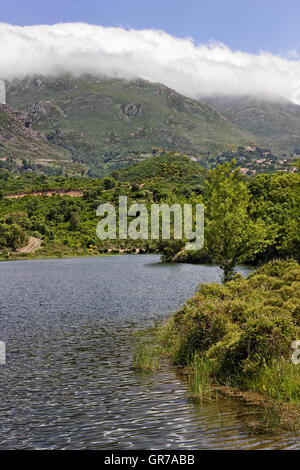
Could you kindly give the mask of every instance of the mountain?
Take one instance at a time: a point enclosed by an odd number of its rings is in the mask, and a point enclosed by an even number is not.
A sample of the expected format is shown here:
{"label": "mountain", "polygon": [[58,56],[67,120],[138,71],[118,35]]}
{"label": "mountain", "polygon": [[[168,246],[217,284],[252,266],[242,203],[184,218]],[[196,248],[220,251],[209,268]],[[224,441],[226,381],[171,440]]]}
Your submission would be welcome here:
{"label": "mountain", "polygon": [[[31,153],[25,145],[22,158],[28,158],[34,170],[33,161],[42,161],[47,172],[51,174],[51,165],[68,174],[84,174],[103,176],[114,170],[148,159],[158,149],[194,155],[201,161],[225,153],[230,156],[240,146],[254,146],[272,151],[274,161],[279,161],[278,156],[293,152],[300,147],[300,106],[280,98],[261,98],[249,96],[216,96],[196,101],[186,97],[161,84],[138,80],[130,81],[87,76],[81,77],[64,76],[60,78],[36,76],[21,80],[15,80],[7,84],[7,101],[10,107],[10,116],[18,120],[29,137],[30,131],[45,147]],[[10,148],[10,154],[22,154],[22,140],[17,146],[16,137],[2,149]],[[14,140],[15,148],[8,147]]]}
{"label": "mountain", "polygon": [[23,111],[26,116],[25,122],[27,126],[43,133],[47,138],[49,143],[69,154],[73,161],[100,168],[104,172],[138,161],[141,154],[151,153],[153,147],[191,154],[199,154],[207,152],[219,152],[235,145],[245,145],[253,140],[253,134],[243,130],[206,104],[188,98],[163,85],[142,80],[128,81],[117,79],[108,79],[85,76],[80,78],[64,77],[56,78],[32,77],[22,81],[12,81],[7,86],[7,100],[10,106]]}
{"label": "mountain", "polygon": [[203,98],[207,104],[213,107],[229,119],[233,124],[237,125],[246,132],[249,132],[255,135],[257,140],[259,140],[272,150],[279,153],[289,153],[293,152],[300,147],[300,106],[282,98],[276,97],[262,98],[251,96],[213,96],[215,97]]}
{"label": "mountain", "polygon": [[15,110],[6,105],[1,104],[0,107],[0,157],[2,161],[6,158],[12,158],[17,161],[21,161],[24,159],[33,159],[37,161],[40,159],[51,161],[59,161],[67,158],[62,149],[56,149],[50,145],[46,137],[38,131],[26,126],[26,124],[23,113]]}

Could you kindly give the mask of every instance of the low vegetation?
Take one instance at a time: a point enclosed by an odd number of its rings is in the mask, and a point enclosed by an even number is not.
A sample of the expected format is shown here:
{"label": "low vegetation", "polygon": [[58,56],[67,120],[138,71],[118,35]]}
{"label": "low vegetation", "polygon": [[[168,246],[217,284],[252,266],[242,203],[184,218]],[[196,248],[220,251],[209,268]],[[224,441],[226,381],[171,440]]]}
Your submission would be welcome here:
{"label": "low vegetation", "polygon": [[254,393],[264,397],[264,412],[271,416],[271,410],[282,408],[285,412],[284,420],[288,411],[294,424],[299,420],[300,406],[300,367],[291,361],[293,351],[292,344],[300,335],[300,265],[292,260],[275,260],[257,269],[245,279],[238,275],[231,281],[223,285],[217,284],[207,284],[201,285],[193,298],[187,301],[185,305],[170,318],[166,325],[157,330],[151,341],[153,349],[157,343],[163,348],[173,362],[188,373],[190,394],[197,402],[211,397],[220,386]]}

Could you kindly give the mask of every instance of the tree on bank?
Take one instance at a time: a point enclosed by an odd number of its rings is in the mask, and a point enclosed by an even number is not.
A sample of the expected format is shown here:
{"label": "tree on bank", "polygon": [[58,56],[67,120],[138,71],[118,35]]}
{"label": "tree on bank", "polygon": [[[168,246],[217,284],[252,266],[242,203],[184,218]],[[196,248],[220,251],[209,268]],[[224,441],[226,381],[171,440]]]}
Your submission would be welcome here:
{"label": "tree on bank", "polygon": [[15,250],[25,245],[28,241],[28,236],[24,228],[17,224],[16,223],[8,224],[0,222],[0,249],[4,249],[9,248]]}
{"label": "tree on bank", "polygon": [[250,211],[252,220],[262,219],[272,231],[272,237],[273,241],[255,257],[255,261],[266,262],[272,259],[276,259],[280,258],[284,259],[291,258],[300,261],[300,173],[292,173],[278,172],[271,174],[260,174],[255,177],[250,179],[248,186],[250,197]]}
{"label": "tree on bank", "polygon": [[223,271],[223,281],[226,282],[232,279],[234,275],[234,269],[238,263],[250,258],[269,243],[268,229],[266,224],[260,219],[253,221],[249,214],[249,192],[241,174],[238,168],[234,169],[236,162],[234,159],[231,163],[227,162],[209,171],[209,175],[205,185],[204,193],[205,209],[205,242],[206,250],[212,259]]}

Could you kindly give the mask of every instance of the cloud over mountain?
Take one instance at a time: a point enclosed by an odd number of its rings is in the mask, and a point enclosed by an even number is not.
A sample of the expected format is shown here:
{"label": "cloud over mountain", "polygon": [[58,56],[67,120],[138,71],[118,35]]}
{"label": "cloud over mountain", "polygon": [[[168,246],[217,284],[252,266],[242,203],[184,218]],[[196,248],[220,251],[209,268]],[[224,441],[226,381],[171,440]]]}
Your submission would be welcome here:
{"label": "cloud over mountain", "polygon": [[192,98],[215,94],[239,94],[280,95],[300,105],[300,60],[293,60],[263,52],[257,55],[231,50],[223,44],[215,43],[207,45],[196,44],[190,39],[179,39],[161,31],[151,30],[128,30],[121,28],[109,28],[81,23],[70,23],[50,25],[41,25],[21,27],[0,23],[0,79],[22,78],[31,74],[54,75],[69,73],[76,75],[89,74],[110,76],[130,79],[139,77],[148,80],[162,83]]}

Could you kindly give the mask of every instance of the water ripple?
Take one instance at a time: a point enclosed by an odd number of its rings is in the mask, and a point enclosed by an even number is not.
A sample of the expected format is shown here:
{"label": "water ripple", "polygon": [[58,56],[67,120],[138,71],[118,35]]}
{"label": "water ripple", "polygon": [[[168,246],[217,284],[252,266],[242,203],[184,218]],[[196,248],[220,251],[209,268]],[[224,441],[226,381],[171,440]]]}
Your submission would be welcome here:
{"label": "water ripple", "polygon": [[252,436],[248,429],[253,410],[236,399],[222,399],[217,402],[196,406],[189,402],[185,384],[174,368],[165,362],[158,374],[150,375],[134,372],[131,367],[132,332],[162,320],[191,296],[198,283],[220,279],[220,273],[217,268],[210,266],[177,265],[171,266],[158,264],[158,257],[153,255],[60,260],[48,260],[0,263],[0,339],[7,342],[7,364],[0,369],[0,449],[191,449],[233,449],[282,448],[299,449],[299,436],[286,433],[279,436]]}

